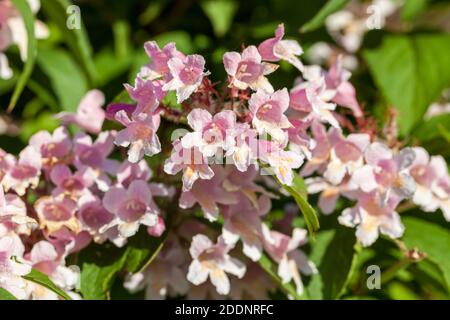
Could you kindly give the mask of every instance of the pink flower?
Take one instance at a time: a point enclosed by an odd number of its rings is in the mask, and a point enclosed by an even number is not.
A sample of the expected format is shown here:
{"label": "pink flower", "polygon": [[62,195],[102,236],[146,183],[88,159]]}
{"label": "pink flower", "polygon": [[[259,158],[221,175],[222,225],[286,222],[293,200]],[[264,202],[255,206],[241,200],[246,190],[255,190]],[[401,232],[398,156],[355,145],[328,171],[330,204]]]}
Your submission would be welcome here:
{"label": "pink flower", "polygon": [[301,278],[300,272],[306,275],[314,274],[318,272],[314,263],[308,259],[305,253],[297,248],[307,242],[307,230],[295,228],[292,233],[292,238],[276,231],[270,231],[272,242],[265,242],[265,249],[274,261],[278,263],[278,270],[277,272],[283,283],[289,283],[292,279],[296,286],[297,294],[301,295],[303,292],[303,284]]}
{"label": "pink flower", "polygon": [[165,232],[166,228],[164,220],[161,216],[158,216],[158,218],[157,223],[153,226],[149,226],[147,229],[148,234],[154,237],[159,237]]}
{"label": "pink flower", "polygon": [[409,169],[409,173],[414,180],[416,185],[416,190],[413,197],[413,202],[421,207],[421,209],[427,212],[431,212],[435,211],[439,208],[441,209],[447,221],[450,221],[450,178],[445,160],[440,156],[434,156],[430,157],[427,151],[420,147],[412,148],[417,156]]}
{"label": "pink flower", "polygon": [[356,92],[354,86],[347,80],[351,77],[351,73],[344,69],[342,65],[342,56],[339,56],[335,63],[331,67],[325,77],[325,81],[328,89],[335,90],[336,93],[332,99],[333,102],[339,105],[349,108],[353,113],[355,117],[362,117],[363,115],[361,108],[358,103],[356,99]]}
{"label": "pink flower", "polygon": [[227,73],[230,77],[230,87],[235,87],[241,90],[245,90],[249,87],[254,91],[261,89],[267,92],[273,92],[273,87],[265,76],[273,72],[277,69],[277,65],[262,62],[258,49],[254,46],[248,46],[242,53],[242,55],[236,52],[228,52],[224,54],[223,59],[224,66]]}
{"label": "pink flower", "polygon": [[169,60],[176,57],[176,58],[183,59],[184,55],[176,49],[175,43],[171,42],[166,45],[163,49],[160,49],[158,45],[155,41],[149,41],[144,44],[144,48],[147,54],[152,62],[142,68],[138,76],[144,78],[148,78],[149,80],[153,80],[159,78],[164,78],[166,79],[170,77],[170,72],[168,64]]}
{"label": "pink flower", "polygon": [[67,161],[71,151],[72,147],[72,143],[68,132],[65,127],[59,127],[54,130],[53,134],[51,134],[47,131],[40,131],[35,134],[30,138],[29,145],[34,147],[36,151],[40,153],[42,158],[42,165],[46,168],[52,167],[55,164]]}
{"label": "pink flower", "polygon": [[183,191],[187,191],[191,189],[193,184],[198,179],[211,179],[214,175],[214,173],[207,163],[207,160],[197,147],[187,148],[183,148],[182,144],[180,140],[173,141],[173,149],[170,158],[165,161],[164,171],[169,174],[174,175],[183,170],[183,175],[182,179],[183,183]]}
{"label": "pink flower", "polygon": [[40,226],[43,230],[45,228],[48,234],[51,234],[65,227],[77,233],[81,231],[81,226],[79,221],[75,216],[77,209],[77,203],[71,199],[62,194],[55,197],[51,196],[45,196],[40,198],[35,202],[34,207],[38,216]]}
{"label": "pink flower", "polygon": [[60,164],[55,166],[52,170],[50,174],[50,178],[52,182],[56,185],[56,189],[54,189],[53,194],[57,195],[62,193],[72,198],[76,199],[80,197],[84,194],[89,193],[89,188],[94,184],[94,180],[92,178],[93,174],[89,172],[90,168],[85,167],[75,173],[72,173],[69,167],[65,165]]}
{"label": "pink flower", "polygon": [[357,205],[352,208],[346,208],[338,219],[341,224],[350,227],[357,227],[356,236],[363,246],[369,246],[375,242],[380,233],[388,236],[394,239],[401,237],[404,231],[404,227],[401,222],[400,217],[395,210],[401,199],[393,193],[389,198],[385,199],[379,192],[374,191],[369,193],[359,192],[355,198],[358,200]]}
{"label": "pink flower", "polygon": [[398,154],[394,154],[386,145],[378,142],[374,142],[365,150],[365,160],[367,164],[356,170],[352,176],[352,183],[360,187],[363,192],[370,192],[377,189],[383,194],[388,195],[391,190],[403,199],[413,197],[415,190],[415,184],[414,179],[408,174],[408,169],[412,164],[415,158],[415,154],[412,148],[403,148]]}
{"label": "pink flower", "polygon": [[322,174],[325,170],[328,162],[329,156],[332,146],[329,140],[328,135],[326,129],[324,125],[317,121],[313,121],[311,126],[311,130],[314,138],[315,146],[312,151],[312,156],[302,169],[301,172],[302,176],[308,176],[312,174],[316,171]]}
{"label": "pink flower", "polygon": [[164,98],[164,93],[161,86],[154,82],[150,80],[144,80],[138,77],[135,80],[135,88],[125,83],[125,88],[129,94],[132,99],[137,102],[137,106],[133,113],[133,115],[137,116],[141,113],[145,113],[151,116],[155,111],[159,104],[159,101]]}
{"label": "pink flower", "polygon": [[[69,291],[74,289],[79,282],[80,276],[80,272],[78,266],[66,267],[63,257],[59,256],[55,248],[50,242],[44,241],[40,241],[35,243],[31,251],[25,257],[28,262],[36,269],[50,277],[50,280],[63,290],[70,294],[71,296],[76,295],[76,298],[81,299],[78,295]],[[59,299],[59,295],[48,289],[40,286],[34,290],[31,297],[35,300],[55,300]]]}
{"label": "pink flower", "polygon": [[78,202],[79,209],[77,215],[78,218],[81,223],[84,230],[88,231],[96,243],[102,243],[108,239],[120,247],[125,241],[125,237],[117,237],[117,230],[115,231],[111,229],[104,232],[100,232],[101,229],[109,224],[114,219],[114,215],[104,208],[101,199],[91,194],[86,194],[81,197]]}
{"label": "pink flower", "polygon": [[293,119],[290,118],[289,120],[293,127],[288,128],[287,131],[290,145],[289,146],[291,150],[295,151],[299,154],[305,155],[308,159],[311,158],[311,151],[315,146],[316,144],[307,131],[311,124],[311,121],[307,120],[297,119],[293,118]]}
{"label": "pink flower", "polygon": [[32,267],[23,260],[24,247],[19,237],[13,234],[0,237],[0,287],[8,291],[18,299],[27,299],[31,291],[26,280],[21,277],[31,272]]}
{"label": "pink flower", "polygon": [[127,190],[121,187],[111,187],[106,193],[103,199],[103,206],[116,217],[107,225],[101,228],[101,233],[117,225],[120,235],[127,238],[132,236],[138,231],[140,224],[151,226],[157,225],[159,210],[153,200],[151,191],[146,182],[141,180],[134,180],[129,186]]}
{"label": "pink flower", "polygon": [[224,189],[223,184],[225,177],[225,170],[219,165],[214,166],[214,167],[214,176],[208,180],[197,180],[189,191],[183,192],[179,200],[179,206],[184,209],[191,208],[195,203],[199,203],[204,213],[206,219],[213,221],[217,220],[219,212],[218,204],[227,205],[237,203],[237,197],[236,193],[228,192]]}
{"label": "pink flower", "polygon": [[72,124],[73,123],[85,130],[91,133],[96,134],[100,133],[103,123],[105,119],[105,112],[102,108],[105,102],[104,96],[102,92],[98,90],[91,90],[83,97],[77,109],[76,114],[68,112],[63,112],[56,115],[56,117],[60,119],[64,125]]}
{"label": "pink flower", "polygon": [[89,178],[95,181],[100,190],[106,191],[111,183],[110,179],[106,173],[115,174],[118,166],[117,162],[107,158],[114,148],[114,132],[103,131],[100,134],[95,142],[93,142],[91,136],[85,134],[81,132],[76,135],[74,139],[74,151],[75,155],[74,164],[79,170],[85,170],[86,167],[90,169],[85,171],[86,178],[91,175]]}
{"label": "pink flower", "polygon": [[136,163],[132,163],[126,160],[119,166],[116,176],[118,184],[124,187],[128,187],[130,183],[134,180],[139,180],[148,181],[152,176],[152,172],[145,160],[142,160]]}
{"label": "pink flower", "polygon": [[35,188],[38,184],[41,171],[42,162],[40,153],[38,153],[32,146],[28,146],[20,152],[18,160],[11,158],[5,159],[8,163],[9,170],[6,173],[2,180],[2,183],[6,191],[13,189],[17,194],[21,196],[25,194],[27,187]]}
{"label": "pink flower", "polygon": [[190,249],[190,253],[193,259],[189,267],[187,279],[195,285],[199,285],[207,281],[208,275],[219,294],[226,295],[230,292],[230,282],[226,273],[229,273],[238,277],[238,278],[242,278],[246,271],[246,267],[237,259],[230,257],[228,253],[232,248],[224,243],[223,239],[219,238],[217,244],[213,244],[207,236],[200,234],[193,237]]}
{"label": "pink flower", "polygon": [[330,153],[330,158],[325,172],[324,173],[324,177],[333,184],[337,185],[342,182],[346,174],[352,175],[356,170],[363,166],[363,162],[364,152],[370,143],[370,136],[366,134],[351,134],[344,138],[340,130],[331,127],[328,133],[329,140],[332,146]]}
{"label": "pink flower", "polygon": [[27,216],[27,209],[25,203],[17,196],[13,194],[4,194],[3,188],[0,185],[0,238],[6,234],[11,231],[12,231],[18,234],[30,235],[32,230],[36,229],[38,225],[36,221],[32,218]]}
{"label": "pink flower", "polygon": [[344,195],[348,192],[354,191],[354,186],[348,183],[348,179],[343,181],[338,185],[334,185],[325,179],[321,177],[315,177],[311,178],[305,179],[305,183],[307,186],[308,193],[311,194],[320,193],[318,201],[318,205],[321,210],[323,214],[327,215],[332,213],[335,209],[337,201],[340,195]]}
{"label": "pink flower", "polygon": [[125,147],[129,147],[128,154],[128,161],[135,163],[142,159],[144,155],[151,156],[160,152],[161,151],[161,147],[159,139],[156,133],[160,123],[160,115],[151,115],[141,114],[138,116],[134,116],[130,119],[123,109],[116,114],[116,120],[126,127],[126,128],[118,132],[114,143],[119,146]]}
{"label": "pink flower", "polygon": [[271,141],[259,140],[259,147],[258,151],[259,159],[268,164],[269,164],[270,168],[269,172],[275,174],[281,183],[288,185],[292,185],[293,175],[292,170],[300,167],[303,163],[303,157],[295,152],[293,151],[286,151],[278,144]]}
{"label": "pink flower", "polygon": [[257,133],[254,129],[250,128],[249,123],[236,123],[233,135],[235,139],[235,143],[229,147],[225,155],[229,158],[231,155],[232,162],[240,172],[246,172],[249,166],[256,163],[257,157],[257,144],[258,142],[257,137]]}
{"label": "pink flower", "polygon": [[297,57],[304,52],[296,40],[282,40],[284,33],[284,24],[279,24],[275,32],[275,37],[268,39],[263,42],[258,46],[258,50],[261,55],[262,59],[268,61],[274,61],[285,60],[295,66],[298,70],[303,71],[303,65]]}
{"label": "pink flower", "polygon": [[292,126],[288,119],[284,113],[289,107],[289,95],[287,89],[285,88],[275,92],[272,94],[268,94],[262,91],[258,91],[252,95],[249,101],[249,109],[252,119],[252,123],[258,132],[259,134],[268,133],[276,140],[281,142],[285,141],[287,136],[283,129],[286,129]]}
{"label": "pink flower", "polygon": [[205,62],[204,58],[199,55],[190,55],[183,58],[173,58],[168,61],[168,65],[172,79],[163,86],[163,90],[167,91],[172,90],[176,90],[177,102],[180,103],[188,99],[193,92],[197,90],[201,83],[204,76],[208,74],[204,72]]}
{"label": "pink flower", "polygon": [[225,110],[220,112],[213,116],[208,111],[201,109],[195,109],[191,111],[187,117],[188,123],[195,132],[188,133],[181,138],[181,143],[184,148],[189,149],[195,146],[206,156],[213,156],[219,151],[226,151],[233,146],[235,141],[234,136],[234,128],[236,124],[236,116],[234,112],[230,110]]}
{"label": "pink flower", "polygon": [[293,100],[291,103],[291,107],[297,111],[306,112],[311,112],[309,116],[313,118],[316,118],[323,122],[326,122],[339,129],[339,124],[331,111],[335,109],[336,105],[330,102],[336,94],[336,91],[327,88],[323,71],[319,66],[310,66],[305,67],[304,76],[307,81],[302,81],[292,89],[290,96]]}
{"label": "pink flower", "polygon": [[261,220],[261,216],[265,215],[270,209],[270,201],[266,196],[262,196],[257,203],[258,207],[255,207],[251,201],[244,196],[239,196],[237,204],[226,206],[222,212],[224,219],[224,223],[222,231],[222,237],[227,244],[235,245],[240,238],[243,243],[243,253],[253,261],[257,261],[260,259],[262,252],[264,240],[270,241],[270,232],[268,228]]}

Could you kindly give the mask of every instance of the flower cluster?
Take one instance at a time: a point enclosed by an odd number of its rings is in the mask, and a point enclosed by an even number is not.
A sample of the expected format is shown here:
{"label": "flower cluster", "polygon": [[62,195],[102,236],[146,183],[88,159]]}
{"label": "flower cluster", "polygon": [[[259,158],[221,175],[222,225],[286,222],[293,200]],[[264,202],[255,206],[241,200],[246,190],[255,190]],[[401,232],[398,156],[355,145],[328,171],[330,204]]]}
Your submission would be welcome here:
{"label": "flower cluster", "polygon": [[[74,298],[78,298],[79,270],[76,266],[66,266],[66,258],[94,243],[110,242],[120,248],[144,226],[148,237],[165,237],[164,247],[151,264],[141,272],[127,275],[124,285],[131,292],[146,290],[147,298],[155,299],[178,296],[193,298],[266,298],[274,285],[257,263],[263,256],[277,264],[277,274],[282,283],[294,282],[297,294],[303,294],[303,277],[318,273],[317,267],[300,248],[308,242],[307,230],[291,226],[292,216],[288,214],[280,220],[268,219],[274,201],[281,195],[277,186],[291,186],[298,171],[304,176],[309,194],[320,193],[318,205],[324,215],[334,212],[339,196],[354,203],[343,210],[337,220],[343,225],[356,228],[357,239],[365,246],[371,245],[380,233],[392,238],[400,238],[404,229],[396,209],[402,201],[412,201],[428,212],[441,208],[449,221],[450,180],[445,162],[441,157],[430,157],[423,148],[399,148],[368,133],[355,133],[354,126],[346,126],[345,113],[358,124],[366,122],[364,112],[357,100],[355,88],[349,81],[350,75],[339,58],[327,71],[318,65],[304,65],[300,59],[303,50],[296,41],[284,39],[284,26],[279,24],[274,37],[238,52],[226,52],[222,59],[228,78],[221,90],[211,81],[202,55],[184,55],[172,42],[161,48],[152,40],[144,45],[150,60],[137,74],[133,85],[125,84],[125,88],[134,104],[114,103],[103,109],[105,99],[100,91],[92,90],[84,97],[75,113],[61,113],[56,116],[63,124],[52,133],[41,131],[32,136],[28,144],[17,157],[0,149],[0,285],[19,298],[58,298],[52,291],[23,278],[34,268],[48,275],[54,283]],[[278,68],[278,63],[289,63],[301,73],[292,88],[274,88],[268,79]],[[165,122],[175,122],[181,127],[173,132],[171,142],[160,132]],[[167,95],[175,95],[179,108],[175,110],[165,103]],[[165,158],[150,168],[147,158]],[[105,120],[112,129],[103,131]]]}

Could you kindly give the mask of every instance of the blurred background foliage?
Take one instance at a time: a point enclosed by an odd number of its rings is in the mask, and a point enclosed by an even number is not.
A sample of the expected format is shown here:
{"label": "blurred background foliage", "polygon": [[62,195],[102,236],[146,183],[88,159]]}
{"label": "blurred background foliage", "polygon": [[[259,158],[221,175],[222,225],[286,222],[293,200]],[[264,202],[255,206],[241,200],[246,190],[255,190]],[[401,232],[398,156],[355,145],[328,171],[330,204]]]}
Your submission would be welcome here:
{"label": "blurred background foliage", "polygon": [[[346,4],[346,0],[248,0],[244,1],[232,0],[132,0],[122,1],[92,0],[41,0],[41,9],[37,18],[45,22],[51,32],[49,38],[37,42],[35,65],[12,112],[6,112],[15,87],[19,83],[24,67],[16,47],[9,48],[7,54],[15,76],[8,81],[0,80],[0,147],[15,154],[22,149],[31,135],[39,130],[53,130],[59,123],[51,116],[58,111],[74,111],[83,95],[91,88],[98,88],[105,93],[108,103],[123,92],[123,83],[132,82],[140,67],[149,61],[142,47],[144,42],[153,39],[161,46],[171,41],[176,42],[178,49],[186,53],[198,53],[204,56],[214,81],[224,81],[226,75],[222,63],[223,52],[240,50],[243,45],[257,44],[272,35],[279,22],[285,23],[287,38],[297,39],[307,53],[310,46],[318,41],[334,42],[322,24],[326,15]],[[448,161],[450,154],[450,114],[446,113],[424,120],[424,115],[431,102],[448,99],[440,94],[450,86],[450,2],[446,0],[406,0],[398,18],[397,28],[386,30],[372,30],[366,34],[362,47],[356,54],[360,62],[351,79],[367,114],[374,116],[380,129],[389,121],[390,107],[395,107],[400,114],[398,121],[402,138],[409,145],[422,144],[431,154],[442,154]],[[441,214],[425,214],[416,209],[406,209],[404,220],[407,229],[403,244],[406,248],[386,239],[381,239],[370,249],[354,248],[354,230],[337,227],[336,215],[321,218],[322,231],[311,246],[311,257],[319,265],[320,275],[312,277],[307,284],[310,298],[407,299],[448,299],[450,286],[450,229]],[[276,88],[291,87],[298,73],[290,65],[281,63],[281,70],[269,78]],[[373,264],[379,265],[383,271],[382,290],[368,290],[365,284],[368,276],[366,267]],[[79,30],[70,30],[66,27],[67,7],[71,4],[79,5],[83,27]],[[124,298],[130,297],[118,286],[112,294]],[[415,249],[426,252],[426,259],[414,257]]]}

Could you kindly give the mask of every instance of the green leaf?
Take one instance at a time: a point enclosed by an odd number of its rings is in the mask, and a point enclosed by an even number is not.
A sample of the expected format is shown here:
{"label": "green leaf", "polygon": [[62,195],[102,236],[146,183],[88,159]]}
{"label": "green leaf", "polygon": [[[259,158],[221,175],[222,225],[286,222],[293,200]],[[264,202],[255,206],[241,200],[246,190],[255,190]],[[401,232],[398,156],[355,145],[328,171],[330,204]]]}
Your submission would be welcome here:
{"label": "green leaf", "polygon": [[405,21],[411,21],[426,9],[428,4],[429,0],[407,0],[404,5],[401,11],[401,18]]}
{"label": "green leaf", "polygon": [[0,287],[0,300],[17,300],[15,296],[13,295],[8,291]]}
{"label": "green leaf", "polygon": [[48,276],[39,271],[35,269],[31,269],[33,270],[28,274],[22,277],[25,279],[38,284],[50,290],[66,300],[71,300],[70,296],[68,295],[62,290],[53,283],[48,277]]}
{"label": "green leaf", "polygon": [[141,229],[138,234],[129,239],[127,245],[122,248],[118,248],[111,243],[101,244],[93,244],[81,252],[78,258],[81,266],[81,292],[84,299],[97,300],[108,299],[110,289],[114,282],[115,278],[119,272],[124,271],[132,273],[138,272],[143,270],[150,264],[160,251],[167,237],[167,232],[157,238],[149,236],[145,229]]}
{"label": "green leaf", "polygon": [[118,272],[123,269],[126,259],[125,248],[117,248],[112,243],[101,244],[93,244],[81,251],[78,258],[80,262],[81,269],[80,284],[81,282],[80,290],[84,299],[91,300],[103,300],[107,298],[108,292],[113,283],[115,277]]}
{"label": "green leaf", "polygon": [[305,185],[304,181],[298,174],[294,174],[293,186],[282,185],[284,189],[290,193],[293,196],[303,215],[308,229],[310,234],[313,236],[315,232],[319,230],[320,226],[318,218],[315,210],[309,203],[307,199],[307,194]]}
{"label": "green leaf", "polygon": [[334,230],[328,230],[318,233],[316,241],[312,245],[312,249],[310,258],[317,266],[320,273],[313,275],[307,289],[309,297],[313,299],[337,299],[343,294],[352,272],[354,262],[356,256],[354,248],[356,241],[354,230],[340,226],[336,226]]}
{"label": "green leaf", "polygon": [[450,252],[450,231],[438,225],[413,217],[406,217],[402,220],[405,227],[405,233],[403,237],[403,241],[409,249],[416,248],[422,252],[426,253],[428,259],[436,264],[440,268],[443,273],[447,288],[450,293],[450,255],[446,253]]}
{"label": "green leaf", "polygon": [[59,30],[63,32],[63,39],[70,49],[71,51],[75,53],[83,68],[83,70],[89,80],[91,87],[95,87],[97,76],[96,68],[92,58],[92,50],[86,30],[81,20],[81,13],[79,17],[80,28],[69,29],[67,26],[67,22],[71,14],[77,14],[67,11],[72,3],[67,0],[42,0],[42,9],[51,20],[57,25]]}
{"label": "green leaf", "polygon": [[305,292],[302,296],[297,294],[295,286],[291,283],[283,283],[281,279],[278,275],[276,271],[277,266],[264,252],[258,262],[265,272],[269,274],[269,275],[275,282],[286,294],[291,296],[296,300],[303,300],[307,298]]}
{"label": "green leaf", "polygon": [[127,245],[127,258],[125,266],[126,271],[134,273],[142,271],[154,260],[161,250],[164,244],[168,234],[166,231],[161,237],[153,237],[149,236],[146,230],[141,230],[138,234],[130,239]]}
{"label": "green leaf", "polygon": [[124,56],[120,58],[115,54],[111,48],[105,48],[98,53],[95,57],[95,64],[98,71],[97,79],[97,83],[100,87],[106,84],[111,80],[116,78],[122,74],[126,73],[130,66],[133,61],[133,55]]}
{"label": "green leaf", "polygon": [[313,31],[319,28],[324,24],[325,20],[328,16],[341,9],[350,1],[348,0],[329,0],[320,10],[316,15],[301,28],[300,32],[308,32]]}
{"label": "green leaf", "polygon": [[27,56],[23,71],[20,75],[12,95],[8,108],[9,113],[14,109],[21,94],[32,72],[34,67],[37,49],[37,41],[35,37],[34,24],[34,16],[26,0],[12,0],[12,2],[21,15],[22,16],[27,34]]}
{"label": "green leaf", "polygon": [[53,89],[57,96],[62,109],[66,111],[75,111],[81,99],[87,91],[88,87],[86,82],[86,78],[70,55],[65,51],[61,49],[56,49],[40,48],[39,56],[37,61],[40,68],[43,70],[50,80]]}
{"label": "green leaf", "polygon": [[441,137],[440,127],[448,131],[450,130],[450,114],[442,114],[433,117],[421,123],[412,133],[413,136],[424,142],[437,138]]}
{"label": "green leaf", "polygon": [[399,112],[398,122],[401,135],[407,135],[412,128],[420,122],[429,105],[438,98],[443,90],[450,86],[450,43],[450,34],[421,34],[410,36],[387,36],[379,48],[365,51],[364,55],[377,85],[387,99]]}
{"label": "green leaf", "polygon": [[237,9],[237,3],[233,1],[229,0],[214,0],[212,1],[206,1],[202,3],[202,7],[205,13],[208,17],[213,27],[214,32],[216,36],[221,37],[226,34],[230,27],[235,13]]}

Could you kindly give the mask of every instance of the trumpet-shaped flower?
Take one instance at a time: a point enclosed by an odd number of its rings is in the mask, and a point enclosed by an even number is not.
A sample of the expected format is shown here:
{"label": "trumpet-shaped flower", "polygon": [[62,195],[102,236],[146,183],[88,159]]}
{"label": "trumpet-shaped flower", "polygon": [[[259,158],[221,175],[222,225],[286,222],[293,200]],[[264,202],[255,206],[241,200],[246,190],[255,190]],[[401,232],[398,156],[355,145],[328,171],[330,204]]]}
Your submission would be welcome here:
{"label": "trumpet-shaped flower", "polygon": [[296,286],[297,294],[303,294],[303,281],[302,283],[300,272],[306,275],[314,274],[318,272],[314,263],[310,261],[303,251],[296,249],[307,242],[307,231],[303,229],[294,229],[292,233],[292,238],[277,231],[271,231],[271,242],[265,242],[265,248],[266,250],[272,258],[279,264],[277,272],[283,283],[287,283],[293,280]]}
{"label": "trumpet-shaped flower", "polygon": [[142,113],[138,116],[134,116],[130,119],[126,112],[122,110],[116,114],[116,120],[126,127],[126,128],[118,132],[114,143],[119,146],[125,147],[129,147],[128,154],[128,161],[135,163],[142,159],[144,155],[151,156],[160,152],[161,150],[161,145],[158,137],[156,133],[160,123],[160,115],[147,115]]}
{"label": "trumpet-shaped flower", "polygon": [[182,59],[175,57],[168,61],[168,65],[172,79],[163,86],[163,90],[167,91],[176,89],[177,101],[179,104],[189,98],[193,92],[195,92],[202,82],[204,76],[208,74],[204,72],[205,62],[204,58],[199,55],[190,55]]}
{"label": "trumpet-shaped flower", "polygon": [[267,63],[261,61],[261,56],[255,46],[249,46],[240,54],[237,52],[228,52],[224,54],[223,59],[224,66],[227,73],[230,77],[230,86],[235,87],[241,90],[245,90],[249,87],[255,91],[261,89],[267,92],[273,92],[273,87],[265,76],[275,71],[278,66],[273,64]]}
{"label": "trumpet-shaped flower", "polygon": [[105,226],[102,227],[100,231],[103,232],[109,229],[109,228],[117,226],[121,236],[126,237],[132,237],[138,230],[140,225],[152,226],[157,225],[159,210],[153,200],[151,191],[147,183],[141,180],[134,180],[129,186],[127,190],[121,187],[111,187],[106,193],[103,199],[103,204],[105,208],[115,216],[113,220]]}
{"label": "trumpet-shaped flower", "polygon": [[282,89],[270,94],[268,94],[263,91],[258,91],[252,95],[249,101],[249,109],[252,119],[252,123],[258,132],[259,134],[268,133],[276,140],[283,143],[287,138],[287,134],[283,129],[290,128],[292,125],[284,113],[289,108],[289,95],[287,89]]}
{"label": "trumpet-shaped flower", "polygon": [[75,124],[79,127],[91,133],[96,134],[100,133],[103,123],[105,119],[105,112],[102,108],[105,102],[104,96],[102,92],[98,90],[91,90],[83,97],[79,105],[75,114],[73,113],[65,112],[59,113],[56,117],[60,119],[64,125],[71,124],[71,123]]}
{"label": "trumpet-shaped flower", "polygon": [[285,60],[295,66],[298,70],[303,71],[304,67],[300,60],[297,57],[303,53],[303,51],[301,47],[296,40],[283,40],[284,32],[284,24],[279,24],[275,32],[275,37],[268,39],[263,42],[258,46],[258,50],[260,53],[263,60],[270,61],[274,61]]}
{"label": "trumpet-shaped flower", "polygon": [[181,141],[183,148],[189,149],[195,146],[207,157],[215,155],[219,151],[226,151],[235,144],[234,133],[234,128],[236,124],[236,116],[234,112],[229,110],[222,111],[213,116],[208,111],[197,108],[190,112],[187,117],[188,123],[195,132],[188,133],[181,138]]}
{"label": "trumpet-shaped flower", "polygon": [[200,234],[193,237],[190,249],[190,253],[193,259],[189,267],[187,279],[195,285],[199,285],[207,281],[208,275],[219,294],[226,295],[230,292],[230,282],[226,273],[229,273],[238,277],[238,278],[242,278],[246,272],[246,268],[244,264],[238,260],[228,255],[228,252],[233,248],[225,243],[221,237],[215,245],[207,236]]}

